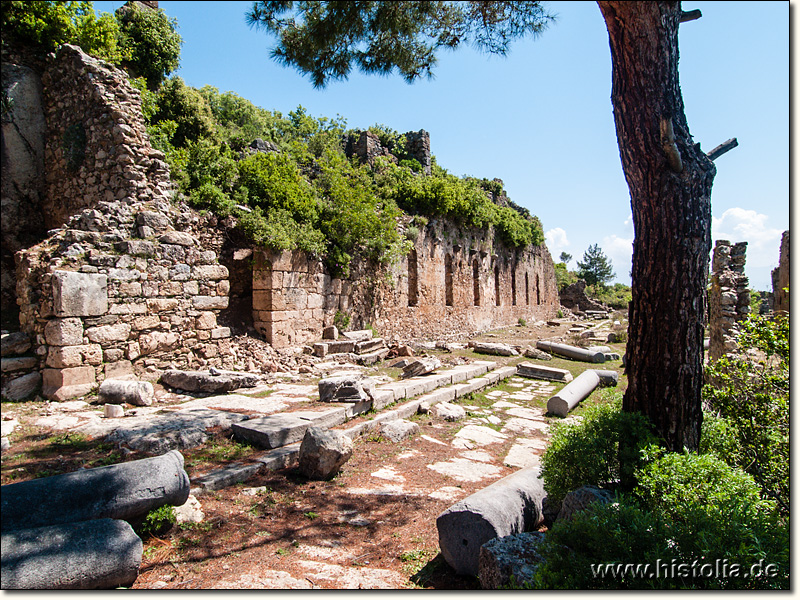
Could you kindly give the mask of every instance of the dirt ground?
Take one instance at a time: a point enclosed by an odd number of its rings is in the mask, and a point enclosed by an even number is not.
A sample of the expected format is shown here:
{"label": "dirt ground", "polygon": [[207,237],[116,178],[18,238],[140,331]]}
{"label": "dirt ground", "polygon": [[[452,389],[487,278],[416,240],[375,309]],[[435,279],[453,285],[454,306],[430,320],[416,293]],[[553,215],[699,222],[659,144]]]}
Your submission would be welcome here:
{"label": "dirt ground", "polygon": [[[197,495],[204,517],[200,523],[182,523],[144,538],[144,554],[135,589],[405,589],[481,589],[477,578],[456,575],[439,553],[436,517],[454,503],[517,469],[506,465],[511,448],[522,441],[540,455],[545,451],[550,425],[562,419],[544,415],[547,399],[561,386],[514,377],[497,386],[458,400],[468,413],[464,421],[450,422],[426,413],[410,418],[420,426],[420,432],[400,443],[392,443],[374,432],[355,439],[353,456],[331,481],[310,481],[292,469],[264,472],[239,485]],[[125,453],[101,440],[89,440],[63,431],[55,433],[31,424],[42,411],[41,403],[3,404],[3,418],[13,415],[21,424],[10,437],[12,446],[2,454],[2,484],[144,457]],[[204,447],[182,451],[191,479],[235,461],[246,462],[264,451],[232,440],[230,430],[218,430]],[[567,322],[558,328],[527,325],[487,333],[475,339],[525,346],[539,338],[566,337]],[[459,355],[465,360],[491,360],[511,365],[530,359],[491,357],[464,350],[453,353],[429,351],[447,362]],[[468,426],[496,431],[496,440],[486,444],[455,438]],[[568,369],[576,375],[593,365],[554,358],[548,365]],[[538,430],[521,428],[515,414],[540,414]],[[609,390],[597,390],[584,404],[607,401]],[[620,360],[601,367],[622,370]],[[624,353],[624,344],[610,344],[615,352]],[[616,392],[626,387],[624,375]]]}

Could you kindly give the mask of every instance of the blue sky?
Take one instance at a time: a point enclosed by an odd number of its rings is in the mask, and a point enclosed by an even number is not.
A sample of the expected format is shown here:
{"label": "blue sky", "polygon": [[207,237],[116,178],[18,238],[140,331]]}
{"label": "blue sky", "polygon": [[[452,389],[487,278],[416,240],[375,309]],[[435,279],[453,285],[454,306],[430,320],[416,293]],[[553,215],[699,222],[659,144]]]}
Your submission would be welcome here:
{"label": "blue sky", "polygon": [[[270,37],[247,26],[243,17],[252,2],[223,2],[161,1],[160,7],[177,20],[184,42],[178,74],[191,86],[213,85],[223,91],[233,91],[264,108],[287,113],[302,104],[313,117],[345,117],[349,127],[364,128],[379,123],[401,132],[424,129],[430,132],[432,151],[440,165],[454,174],[503,179],[510,198],[541,218],[551,253],[556,261],[563,250],[573,255],[571,269],[590,245],[597,243],[611,259],[619,282],[629,283],[631,245],[633,237],[629,195],[620,164],[610,99],[611,62],[605,25],[595,2],[545,2],[546,7],[559,18],[539,38],[516,41],[507,57],[484,55],[467,48],[440,54],[434,79],[407,84],[399,76],[381,77],[353,73],[349,79],[315,91],[308,78],[269,59]],[[712,238],[749,242],[746,270],[752,289],[771,289],[770,270],[777,266],[781,232],[789,228],[789,2],[683,2],[683,10],[701,9],[704,17],[680,26],[680,77],[689,126],[695,141],[706,151],[735,136],[740,146],[719,158],[712,196]],[[113,11],[124,2],[94,2],[97,11]]]}

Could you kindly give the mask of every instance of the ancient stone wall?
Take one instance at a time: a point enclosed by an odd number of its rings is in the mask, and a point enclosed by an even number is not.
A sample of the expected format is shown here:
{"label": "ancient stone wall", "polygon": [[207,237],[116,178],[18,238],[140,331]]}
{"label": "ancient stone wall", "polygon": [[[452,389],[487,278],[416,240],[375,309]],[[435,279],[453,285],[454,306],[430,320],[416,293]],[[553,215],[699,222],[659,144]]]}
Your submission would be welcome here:
{"label": "ancient stone wall", "polygon": [[228,305],[228,269],[218,262],[222,244],[215,217],[200,217],[195,211],[172,203],[168,168],[161,154],[150,147],[140,109],[139,93],[131,87],[124,73],[88,56],[75,47],[62,47],[44,77],[48,132],[44,164],[47,180],[48,223],[65,223],[41,243],[17,253],[17,294],[21,328],[31,335],[43,374],[44,395],[60,400],[81,395],[92,389],[105,377],[132,373],[134,365],[141,368],[190,367],[195,361],[225,366],[218,343],[230,336],[230,329],[218,325],[217,318]]}
{"label": "ancient stone wall", "polygon": [[749,279],[744,275],[747,241],[731,245],[728,240],[717,240],[713,254],[711,283],[708,295],[710,340],[709,345],[709,355],[711,360],[716,360],[737,349],[738,323],[747,317],[750,311]]}
{"label": "ancient stone wall", "polygon": [[772,271],[773,299],[773,310],[776,312],[780,311],[789,312],[789,292],[788,290],[790,281],[789,258],[790,251],[789,242],[789,230],[783,232],[780,249],[780,253],[779,266]]}
{"label": "ancient stone wall", "polygon": [[598,301],[592,299],[587,296],[585,291],[586,285],[584,280],[579,280],[573,284],[564,287],[559,293],[561,305],[573,311],[585,311],[589,310],[610,311],[609,307]]}
{"label": "ancient stone wall", "polygon": [[253,311],[255,328],[277,347],[320,340],[323,327],[333,324],[338,313],[350,319],[351,325],[357,328],[372,325],[385,339],[401,341],[413,338],[434,338],[516,324],[519,319],[534,320],[554,317],[559,307],[553,262],[545,246],[531,247],[521,251],[510,250],[495,242],[489,232],[461,232],[449,222],[433,219],[421,231],[408,255],[396,265],[378,269],[365,264],[355,264],[350,279],[332,278],[322,264],[301,252],[266,253],[258,251],[255,255],[253,278]]}

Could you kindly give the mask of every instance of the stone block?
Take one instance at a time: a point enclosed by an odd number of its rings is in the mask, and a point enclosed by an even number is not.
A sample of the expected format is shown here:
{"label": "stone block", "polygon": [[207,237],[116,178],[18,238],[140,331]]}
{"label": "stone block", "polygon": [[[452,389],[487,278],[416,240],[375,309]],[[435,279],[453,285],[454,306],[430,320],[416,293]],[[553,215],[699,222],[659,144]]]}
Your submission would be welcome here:
{"label": "stone block", "polygon": [[171,332],[151,332],[140,336],[139,341],[139,350],[142,355],[147,355],[156,352],[171,350],[177,346],[180,341],[180,337],[177,333]]}
{"label": "stone block", "polygon": [[3,373],[8,373],[17,371],[34,369],[38,363],[38,359],[34,357],[11,357],[9,358],[4,358],[0,359],[0,371]]}
{"label": "stone block", "polygon": [[403,379],[427,374],[431,373],[442,366],[441,361],[435,357],[428,357],[426,358],[419,358],[411,362],[403,368],[402,377]]}
{"label": "stone block", "polygon": [[22,332],[14,332],[10,333],[5,333],[0,336],[0,346],[1,350],[0,355],[3,357],[23,354],[31,348],[31,340],[29,334]]}
{"label": "stone block", "polygon": [[211,280],[215,281],[217,280],[226,279],[229,275],[227,267],[220,265],[203,265],[199,266],[195,266],[192,270],[192,278],[200,280]]}
{"label": "stone block", "polygon": [[267,417],[252,419],[232,425],[234,436],[268,449],[277,448],[302,440],[308,427],[333,427],[346,421],[346,408],[334,408],[327,411],[314,412],[310,411],[302,411],[272,415]]}
{"label": "stone block", "polygon": [[138,406],[148,406],[152,405],[154,397],[154,389],[152,384],[148,382],[133,381],[127,380],[105,379],[100,386],[98,391],[101,402],[112,404],[119,404],[126,403]]}
{"label": "stone block", "polygon": [[159,243],[188,247],[195,245],[195,239],[190,234],[176,231],[169,231],[159,237]]}
{"label": "stone block", "polygon": [[200,330],[210,330],[216,328],[217,322],[216,314],[212,312],[202,312],[196,318],[195,327]]}
{"label": "stone block", "polygon": [[544,540],[545,534],[538,532],[523,532],[507,536],[495,538],[485,543],[481,548],[479,554],[479,572],[478,576],[483,590],[492,590],[507,589],[513,586],[518,588],[532,583],[536,572],[543,559],[537,548]]}
{"label": "stone block", "polygon": [[106,379],[129,379],[134,377],[134,372],[132,363],[128,360],[119,360],[112,363],[106,363],[104,366],[104,372]]}
{"label": "stone block", "polygon": [[347,375],[325,378],[320,380],[318,384],[319,398],[321,402],[333,402],[350,400],[363,401],[367,401],[371,400],[375,389],[375,384],[373,379],[363,377],[360,375]]}
{"label": "stone block", "polygon": [[39,391],[42,385],[42,375],[38,372],[33,372],[10,380],[2,387],[2,397],[10,401],[20,401],[31,397]]}
{"label": "stone block", "polygon": [[110,308],[109,313],[113,315],[148,314],[148,305],[144,302],[132,302],[130,303],[116,303],[111,305]]}
{"label": "stone block", "polygon": [[77,367],[85,363],[94,365],[98,365],[102,363],[102,346],[95,344],[75,346],[55,346],[49,348],[46,363],[47,366],[59,369]]}
{"label": "stone block", "polygon": [[161,321],[159,317],[154,315],[148,315],[146,316],[138,317],[133,320],[133,324],[132,329],[138,331],[157,328],[161,325]]}
{"label": "stone block", "polygon": [[344,353],[353,352],[355,348],[355,343],[351,340],[340,340],[338,341],[333,341],[327,342],[328,346],[328,353],[331,354]]}
{"label": "stone block", "polygon": [[193,306],[195,309],[202,310],[224,309],[228,307],[229,298],[225,296],[195,296],[192,300]]}
{"label": "stone block", "polygon": [[565,382],[569,382],[573,380],[573,376],[568,370],[530,363],[521,363],[517,365],[517,374],[523,377],[537,379]]}
{"label": "stone block", "polygon": [[52,276],[53,296],[53,310],[58,317],[85,316],[97,316],[105,314],[108,310],[108,281],[106,275],[73,272],[69,271],[55,271]]}
{"label": "stone block", "polygon": [[214,372],[208,371],[192,371],[166,370],[161,377],[160,382],[166,386],[191,392],[225,393],[244,387],[255,387],[261,378],[257,375],[248,373],[239,373],[231,371],[219,371],[214,368]]}
{"label": "stone block", "polygon": [[475,342],[473,346],[473,350],[478,353],[487,354],[510,357],[511,356],[518,356],[519,354],[516,349],[506,344],[479,342]]}
{"label": "stone block", "polygon": [[302,474],[311,479],[326,480],[334,476],[353,454],[353,444],[351,439],[341,432],[314,427],[309,427],[305,433],[299,451],[299,469]]}
{"label": "stone block", "polygon": [[373,334],[372,330],[366,329],[368,330],[362,330],[342,332],[341,335],[351,341],[356,342],[361,342],[373,339]]}
{"label": "stone block", "polygon": [[219,327],[211,330],[211,339],[225,339],[231,337],[231,329],[228,327]]}
{"label": "stone block", "polygon": [[326,356],[328,352],[328,344],[323,342],[313,343],[313,354],[318,357],[322,358]]}
{"label": "stone block", "polygon": [[322,340],[337,340],[339,335],[337,326],[328,326],[323,329]]}
{"label": "stone block", "polygon": [[179,301],[175,299],[154,298],[152,299],[148,299],[146,304],[150,312],[158,312],[175,310],[178,307]]}
{"label": "stone block", "polygon": [[85,334],[91,342],[102,344],[108,344],[114,342],[127,340],[131,331],[131,325],[126,323],[121,323],[114,325],[105,325],[97,327],[93,327],[86,329]]}
{"label": "stone block", "polygon": [[53,346],[64,346],[81,345],[83,342],[83,324],[80,318],[69,318],[59,319],[58,318],[49,320],[45,327],[44,331],[47,344]]}
{"label": "stone block", "polygon": [[[384,422],[380,425],[380,435],[394,443],[398,443],[419,432],[420,428],[418,424],[402,419],[396,419]],[[414,412],[417,412],[415,407]]]}

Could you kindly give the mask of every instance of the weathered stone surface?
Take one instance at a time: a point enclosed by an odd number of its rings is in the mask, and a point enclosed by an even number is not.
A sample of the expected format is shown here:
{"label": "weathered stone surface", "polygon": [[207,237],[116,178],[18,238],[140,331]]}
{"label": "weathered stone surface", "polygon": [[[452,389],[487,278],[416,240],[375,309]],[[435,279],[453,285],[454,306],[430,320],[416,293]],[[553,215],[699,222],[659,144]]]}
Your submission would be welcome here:
{"label": "weathered stone surface", "polygon": [[577,513],[587,509],[591,505],[596,503],[605,504],[609,503],[613,501],[614,495],[611,491],[601,489],[596,486],[591,485],[587,485],[571,492],[566,495],[561,503],[561,507],[558,513],[557,520],[570,520]]}
{"label": "weathered stone surface", "polygon": [[417,358],[404,367],[401,377],[405,379],[406,378],[423,375],[434,371],[442,366],[441,361],[435,357],[427,357],[425,358]]}
{"label": "weathered stone surface", "polygon": [[42,370],[43,386],[42,393],[47,397],[58,401],[62,401],[82,396],[92,391],[96,386],[95,369],[89,365],[75,368],[53,369],[46,369]]}
{"label": "weathered stone surface", "polygon": [[114,325],[108,325],[89,328],[84,332],[91,342],[102,344],[106,344],[117,341],[124,341],[128,339],[131,331],[131,325],[126,323],[121,323]]}
{"label": "weathered stone surface", "polygon": [[543,483],[539,476],[539,467],[520,470],[494,483],[464,499],[447,509],[436,518],[440,549],[446,561],[458,574],[478,576],[480,549],[489,540],[535,529],[542,522],[542,500],[544,496]]}
{"label": "weathered stone surface", "polygon": [[381,338],[375,338],[363,341],[355,343],[355,351],[359,354],[364,354],[376,351],[385,347],[385,341]]}
{"label": "weathered stone surface", "polygon": [[190,234],[176,231],[170,231],[165,233],[158,238],[160,243],[187,247],[195,245],[195,239]]}
{"label": "weathered stone surface", "polygon": [[190,371],[168,370],[163,373],[160,379],[161,383],[170,387],[193,392],[222,393],[245,387],[255,387],[260,380],[259,376],[254,374],[215,370],[215,374],[208,371]]}
{"label": "weathered stone surface", "polygon": [[327,480],[334,476],[345,462],[350,459],[353,453],[353,446],[352,441],[346,434],[333,430],[327,430],[317,427],[309,427],[304,434],[299,453],[299,469],[302,474],[311,479]]}
{"label": "weathered stone surface", "polygon": [[612,370],[600,370],[594,369],[600,380],[599,385],[603,387],[616,387],[618,383],[619,379],[619,372]]}
{"label": "weathered stone surface", "polygon": [[536,347],[541,350],[569,358],[575,360],[593,363],[601,363],[605,362],[605,356],[599,352],[593,352],[583,348],[543,340],[539,340]]}
{"label": "weathered stone surface", "polygon": [[56,315],[61,317],[80,316],[97,316],[105,314],[108,310],[108,287],[106,275],[83,273],[68,271],[55,271],[52,278],[53,292],[53,308]]}
{"label": "weathered stone surface", "polygon": [[148,382],[109,379],[105,379],[100,386],[98,391],[100,400],[105,403],[114,404],[128,403],[137,406],[148,406],[152,405],[154,398],[154,389],[152,384]]}
{"label": "weathered stone surface", "polygon": [[205,517],[200,503],[196,497],[190,494],[185,503],[175,508],[176,523],[199,523],[203,521]]}
{"label": "weathered stone surface", "polygon": [[552,356],[546,352],[529,346],[525,349],[524,355],[526,358],[530,358],[540,360],[552,360]]}
{"label": "weathered stone surface", "polygon": [[4,357],[23,354],[31,348],[31,340],[27,333],[21,332],[11,332],[13,333],[3,334],[0,337],[0,355]]}
{"label": "weathered stone surface", "polygon": [[351,340],[341,340],[337,341],[333,341],[327,342],[327,354],[346,353],[353,352],[355,348],[355,342]]}
{"label": "weathered stone surface", "polygon": [[106,404],[104,408],[104,418],[120,418],[124,416],[124,409],[121,405],[115,404]]}
{"label": "weathered stone surface", "polygon": [[193,306],[195,309],[202,310],[224,309],[228,307],[229,299],[227,296],[195,296],[192,300]]}
{"label": "weathered stone surface", "polygon": [[384,437],[393,442],[398,443],[420,431],[420,427],[415,423],[402,419],[396,419],[388,421],[382,423],[380,429],[380,434]]}
{"label": "weathered stone surface", "polygon": [[42,375],[38,372],[33,372],[11,380],[2,388],[2,396],[9,401],[19,401],[31,397],[40,390],[42,383]]}
{"label": "weathered stone surface", "polygon": [[585,371],[552,397],[548,400],[547,407],[548,412],[562,417],[566,417],[569,411],[576,407],[579,402],[587,397],[600,383],[600,378],[596,371],[590,369]]}
{"label": "weathered stone surface", "polygon": [[165,504],[179,505],[184,503],[189,493],[189,479],[184,469],[183,456],[176,450],[160,456],[91,469],[82,469],[70,473],[5,485],[0,496],[2,532],[13,530],[106,518],[131,520]]}
{"label": "weathered stone surface", "polygon": [[536,379],[569,382],[573,380],[573,376],[568,370],[531,363],[519,363],[517,366],[517,374],[521,376]]}
{"label": "weathered stone surface", "polygon": [[28,370],[33,368],[37,365],[38,361],[35,357],[13,357],[9,358],[2,358],[0,362],[0,370],[2,373],[6,373],[23,370]]}
{"label": "weathered stone surface", "polygon": [[49,348],[46,363],[47,367],[62,368],[78,367],[85,363],[93,365],[99,365],[102,361],[102,347],[98,344],[89,344],[78,346],[55,346]]}
{"label": "weathered stone surface", "polygon": [[481,547],[479,555],[479,571],[478,576],[482,589],[488,590],[507,589],[512,586],[517,588],[521,588],[530,583],[543,559],[537,548],[544,540],[546,534],[538,532],[523,532],[493,539],[487,542]]}
{"label": "weathered stone surface", "polygon": [[473,350],[478,353],[502,356],[518,356],[519,354],[517,350],[506,344],[499,343],[479,342],[475,342],[473,346]]}
{"label": "weathered stone surface", "polygon": [[106,589],[131,586],[138,576],[144,544],[125,520],[102,519],[10,531],[2,530],[2,588],[24,590],[73,589]]}
{"label": "weathered stone surface", "polygon": [[372,400],[375,390],[375,381],[370,378],[366,378],[359,374],[357,375],[345,375],[321,379],[318,384],[319,395],[320,401],[325,402],[350,401],[365,401]]}
{"label": "weathered stone surface", "polygon": [[232,429],[237,438],[246,440],[259,446],[270,449],[277,448],[302,440],[307,429],[313,426],[327,428],[343,423],[347,419],[346,408],[335,408],[324,411],[300,411],[273,415],[262,418],[250,419],[242,423],[233,424]]}
{"label": "weathered stone surface", "polygon": [[436,416],[447,421],[457,421],[462,419],[466,416],[466,412],[463,407],[447,402],[443,402],[435,405],[434,404],[433,411]]}
{"label": "weathered stone surface", "polygon": [[354,342],[361,342],[373,339],[373,334],[372,330],[358,330],[356,331],[351,331],[341,332],[342,336]]}
{"label": "weathered stone surface", "polygon": [[45,338],[48,345],[55,346],[74,346],[83,344],[83,332],[84,330],[82,320],[78,318],[57,318],[49,320],[45,327]]}

